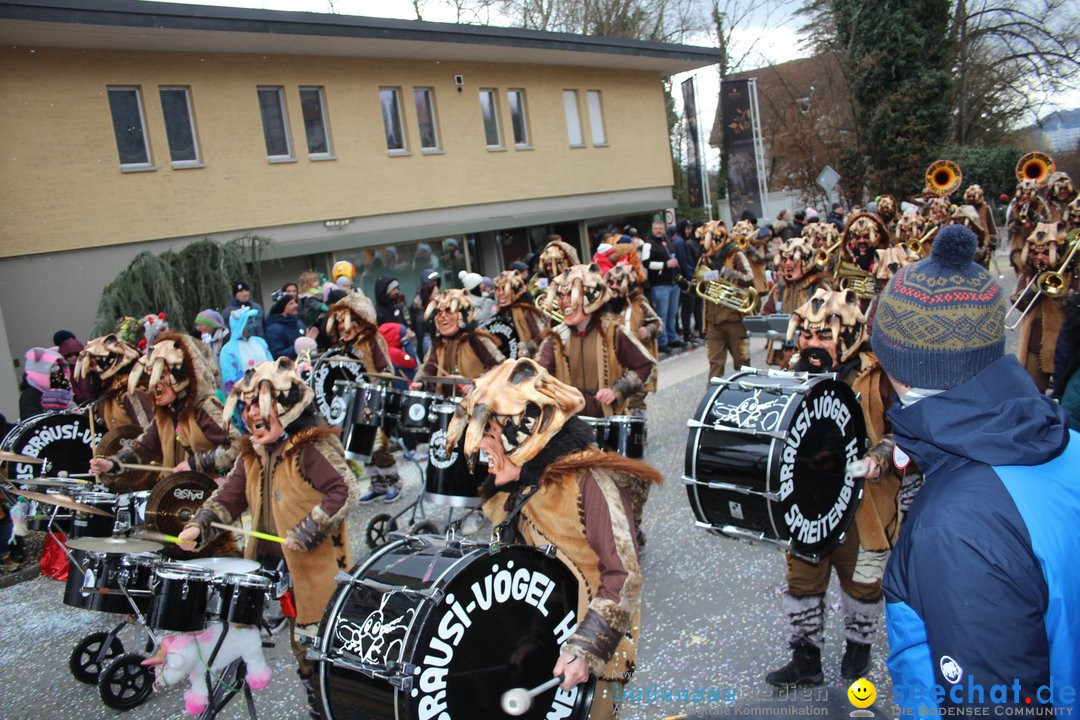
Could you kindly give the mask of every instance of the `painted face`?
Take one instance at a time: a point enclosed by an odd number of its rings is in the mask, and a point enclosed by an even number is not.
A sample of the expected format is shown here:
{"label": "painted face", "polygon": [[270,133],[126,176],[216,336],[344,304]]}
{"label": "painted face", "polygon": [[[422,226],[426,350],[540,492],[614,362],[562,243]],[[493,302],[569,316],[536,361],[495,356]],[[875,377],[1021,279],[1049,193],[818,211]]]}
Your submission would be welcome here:
{"label": "painted face", "polygon": [[160,407],[167,407],[176,401],[177,395],[170,383],[165,379],[161,379],[154,388],[154,400],[156,405]]}
{"label": "painted face", "polygon": [[457,334],[461,328],[459,322],[458,313],[448,308],[440,308],[435,315],[435,321],[436,329],[442,337],[451,337]]}
{"label": "painted face", "polygon": [[1049,245],[1044,244],[1042,245],[1032,245],[1028,251],[1028,264],[1035,272],[1042,272],[1050,269]]}
{"label": "painted face", "polygon": [[250,431],[252,440],[261,445],[266,446],[275,443],[285,432],[280,420],[276,404],[272,402],[268,421],[263,419],[260,415],[258,402],[252,402],[244,407],[242,416]]}

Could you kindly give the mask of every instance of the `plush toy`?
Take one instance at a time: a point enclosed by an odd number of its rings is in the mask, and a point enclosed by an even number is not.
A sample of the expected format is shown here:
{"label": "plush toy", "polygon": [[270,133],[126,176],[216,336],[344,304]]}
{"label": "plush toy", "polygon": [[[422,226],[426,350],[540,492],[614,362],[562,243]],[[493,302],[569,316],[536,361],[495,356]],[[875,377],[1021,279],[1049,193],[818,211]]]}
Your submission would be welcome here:
{"label": "plush toy", "polygon": [[[155,687],[173,685],[187,675],[191,686],[184,694],[185,708],[192,715],[200,715],[208,706],[208,690],[205,678],[206,664],[221,634],[222,623],[212,623],[203,631],[163,635],[157,654],[143,661],[142,665],[155,667]],[[245,681],[254,690],[264,689],[269,683],[271,671],[262,653],[262,641],[257,627],[231,623],[211,668],[213,673],[219,674],[235,659],[242,658],[247,666]]]}

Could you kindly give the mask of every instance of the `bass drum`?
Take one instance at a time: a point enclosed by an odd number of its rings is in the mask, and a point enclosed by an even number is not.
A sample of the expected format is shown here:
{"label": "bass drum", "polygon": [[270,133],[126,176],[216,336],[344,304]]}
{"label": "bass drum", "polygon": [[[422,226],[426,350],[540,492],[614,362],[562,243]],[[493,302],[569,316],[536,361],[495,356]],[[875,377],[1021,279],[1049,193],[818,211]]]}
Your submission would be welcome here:
{"label": "bass drum", "polygon": [[856,396],[849,386],[830,375],[819,376],[750,370],[738,372],[711,384],[689,425],[683,481],[698,525],[722,535],[774,542],[801,556],[816,560],[836,546],[853,520],[862,489],[862,479],[851,476],[846,466],[865,455],[867,444],[865,421]]}
{"label": "bass drum", "polygon": [[333,425],[341,426],[349,409],[348,400],[349,393],[340,391],[340,386],[335,387],[335,383],[342,382],[353,384],[365,381],[363,363],[353,356],[346,354],[339,350],[331,350],[318,358],[312,366],[310,384],[314,391],[314,400],[317,408],[327,422]]}
{"label": "bass drum", "polygon": [[496,314],[480,326],[482,330],[492,334],[498,339],[500,352],[508,359],[514,359],[518,358],[519,341],[515,327]]}
{"label": "bass drum", "polygon": [[48,460],[48,466],[43,469],[41,465],[9,463],[8,477],[14,481],[31,479],[41,475],[58,476],[61,471],[73,474],[87,473],[93,453],[91,447],[97,439],[91,431],[87,415],[76,412],[57,412],[37,415],[17,424],[5,437],[0,449],[19,454]]}
{"label": "bass drum", "polygon": [[[577,626],[578,587],[575,577],[561,562],[530,546],[505,546],[492,553],[488,545],[409,538],[382,547],[343,579],[323,618],[314,650],[316,690],[324,719],[363,720],[438,718],[496,719],[509,717],[499,709],[502,692],[516,687],[532,688],[550,679],[561,645]],[[531,710],[521,717],[538,720],[549,717],[586,719],[591,705],[593,680],[567,691],[551,689],[535,697]]]}

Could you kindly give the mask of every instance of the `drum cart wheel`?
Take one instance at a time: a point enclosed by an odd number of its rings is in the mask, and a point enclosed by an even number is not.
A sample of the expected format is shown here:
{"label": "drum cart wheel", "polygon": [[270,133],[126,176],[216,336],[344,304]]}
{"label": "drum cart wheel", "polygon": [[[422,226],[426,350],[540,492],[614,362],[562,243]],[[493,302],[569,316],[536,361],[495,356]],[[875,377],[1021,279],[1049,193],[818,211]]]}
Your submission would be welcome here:
{"label": "drum cart wheel", "polygon": [[441,535],[443,532],[435,522],[428,520],[422,520],[415,523],[409,528],[409,535],[421,535],[428,534]]}
{"label": "drum cart wheel", "polygon": [[365,539],[367,544],[370,549],[376,549],[386,544],[389,540],[389,534],[398,530],[397,518],[385,513],[380,513],[371,518],[367,526],[365,532]]}
{"label": "drum cart wheel", "polygon": [[135,708],[147,700],[152,692],[154,679],[152,670],[140,664],[147,658],[139,653],[127,653],[115,659],[101,674],[98,680],[99,694],[106,706],[123,711]]}
{"label": "drum cart wheel", "polygon": [[[69,658],[68,666],[73,677],[80,682],[87,684],[97,684],[100,675],[103,667],[108,665],[116,658],[123,654],[124,650],[121,640],[116,636],[115,632],[95,632],[84,637],[74,648]],[[106,641],[111,637],[111,642]]]}

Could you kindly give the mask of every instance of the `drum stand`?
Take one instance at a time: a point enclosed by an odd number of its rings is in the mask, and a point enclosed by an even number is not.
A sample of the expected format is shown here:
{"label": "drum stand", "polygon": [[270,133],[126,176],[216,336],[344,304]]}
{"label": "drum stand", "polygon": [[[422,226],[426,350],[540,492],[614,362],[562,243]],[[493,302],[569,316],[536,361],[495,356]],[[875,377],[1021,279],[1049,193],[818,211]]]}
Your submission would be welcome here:
{"label": "drum stand", "polygon": [[242,689],[244,694],[248,716],[252,720],[258,720],[252,691],[246,680],[246,665],[241,658],[234,659],[218,676],[210,670],[229,629],[228,621],[222,621],[222,630],[212,651],[206,662],[206,684],[209,689],[207,707],[199,716],[199,720],[213,720],[236,694]]}

